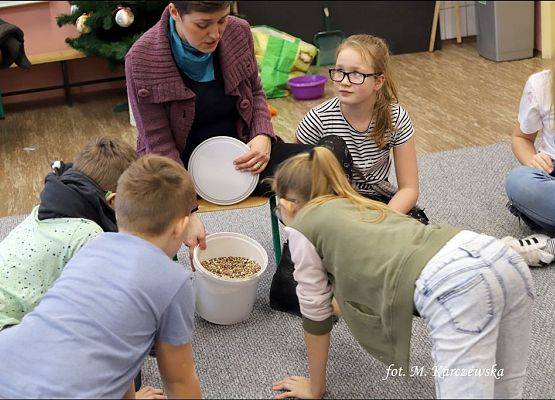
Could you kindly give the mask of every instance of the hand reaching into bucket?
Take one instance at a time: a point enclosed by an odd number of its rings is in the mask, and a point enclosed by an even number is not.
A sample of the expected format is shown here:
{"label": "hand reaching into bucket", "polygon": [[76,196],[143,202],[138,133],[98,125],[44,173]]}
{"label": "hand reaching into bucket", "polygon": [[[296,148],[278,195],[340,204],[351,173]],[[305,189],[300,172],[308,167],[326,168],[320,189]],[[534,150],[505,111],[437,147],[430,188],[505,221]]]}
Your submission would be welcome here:
{"label": "hand reaching into bucket", "polygon": [[189,222],[185,234],[184,244],[188,246],[189,250],[189,255],[190,265],[193,272],[195,271],[193,260],[193,250],[198,244],[202,250],[206,250],[206,233],[204,225],[195,212],[190,217]]}

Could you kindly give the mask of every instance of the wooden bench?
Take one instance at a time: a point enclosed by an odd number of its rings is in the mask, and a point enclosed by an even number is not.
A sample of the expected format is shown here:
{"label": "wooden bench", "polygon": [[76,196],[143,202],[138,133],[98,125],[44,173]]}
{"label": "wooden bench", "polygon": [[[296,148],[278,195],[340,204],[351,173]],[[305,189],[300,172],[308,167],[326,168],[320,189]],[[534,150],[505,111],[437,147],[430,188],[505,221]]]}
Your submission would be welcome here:
{"label": "wooden bench", "polygon": [[[37,65],[56,62],[60,62],[62,78],[62,84],[30,89],[26,89],[3,93],[0,92],[0,118],[4,119],[4,114],[2,102],[2,97],[32,93],[51,90],[64,89],[66,103],[69,107],[73,105],[73,100],[71,94],[71,87],[75,87],[101,83],[111,82],[125,79],[125,76],[121,76],[71,83],[69,80],[67,65],[67,61],[84,58],[87,56],[74,49],[70,48],[62,51],[51,52],[32,55],[28,57],[32,65]],[[9,68],[14,68],[18,67],[15,63]]]}
{"label": "wooden bench", "polygon": [[[85,58],[86,56],[82,53],[74,49],[70,48],[66,50],[46,53],[32,55],[28,57],[28,58],[32,65],[45,64],[43,63],[60,62],[75,59]],[[14,68],[18,67],[15,63],[10,66],[10,68]]]}

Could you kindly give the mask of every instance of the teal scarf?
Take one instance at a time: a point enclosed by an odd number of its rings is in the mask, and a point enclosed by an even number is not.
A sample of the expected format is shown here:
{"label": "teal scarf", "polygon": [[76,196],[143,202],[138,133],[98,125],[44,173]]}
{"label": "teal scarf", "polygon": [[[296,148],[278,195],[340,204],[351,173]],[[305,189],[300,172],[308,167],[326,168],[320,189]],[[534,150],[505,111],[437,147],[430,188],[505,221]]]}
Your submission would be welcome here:
{"label": "teal scarf", "polygon": [[206,82],[214,80],[213,53],[203,53],[197,50],[188,44],[182,41],[177,32],[175,26],[175,21],[170,16],[169,21],[170,29],[169,36],[172,52],[177,65],[183,73],[193,80],[199,82]]}

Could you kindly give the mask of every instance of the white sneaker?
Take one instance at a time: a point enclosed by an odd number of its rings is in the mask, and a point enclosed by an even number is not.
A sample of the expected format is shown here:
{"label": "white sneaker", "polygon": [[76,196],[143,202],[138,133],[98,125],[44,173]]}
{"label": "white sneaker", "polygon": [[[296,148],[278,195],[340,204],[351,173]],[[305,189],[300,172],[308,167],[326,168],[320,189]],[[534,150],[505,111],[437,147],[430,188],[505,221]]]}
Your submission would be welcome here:
{"label": "white sneaker", "polygon": [[500,240],[520,254],[529,266],[539,267],[548,265],[554,261],[555,257],[555,244],[553,239],[546,235],[540,234],[534,234],[522,239],[516,239],[510,236],[506,237]]}

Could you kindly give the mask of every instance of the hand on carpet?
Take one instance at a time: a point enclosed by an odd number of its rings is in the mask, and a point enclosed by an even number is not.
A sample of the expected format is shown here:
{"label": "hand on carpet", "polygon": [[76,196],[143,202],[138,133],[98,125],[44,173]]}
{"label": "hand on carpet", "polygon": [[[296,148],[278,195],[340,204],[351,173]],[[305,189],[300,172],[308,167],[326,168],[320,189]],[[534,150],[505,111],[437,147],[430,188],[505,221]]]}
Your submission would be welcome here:
{"label": "hand on carpet", "polygon": [[272,388],[275,391],[284,391],[274,397],[277,399],[292,398],[309,399],[314,399],[319,397],[313,395],[311,391],[311,383],[309,379],[304,377],[298,376],[291,376],[279,381],[273,383]]}
{"label": "hand on carpet", "polygon": [[145,386],[140,389],[140,390],[136,392],[135,397],[137,399],[167,399],[167,396],[165,396],[162,389],[157,389],[149,386]]}

